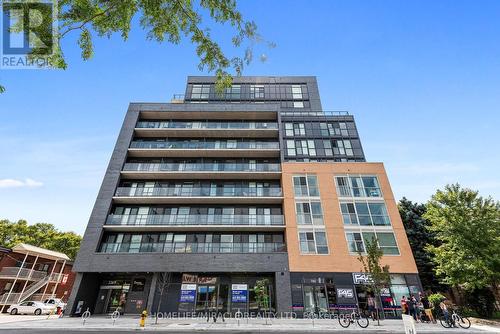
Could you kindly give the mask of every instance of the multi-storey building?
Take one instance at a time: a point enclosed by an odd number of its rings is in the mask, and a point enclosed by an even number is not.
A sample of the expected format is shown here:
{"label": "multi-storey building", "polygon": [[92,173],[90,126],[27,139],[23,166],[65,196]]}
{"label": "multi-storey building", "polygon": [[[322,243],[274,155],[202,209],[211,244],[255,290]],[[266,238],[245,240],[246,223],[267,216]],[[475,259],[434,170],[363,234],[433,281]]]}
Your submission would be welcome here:
{"label": "multi-storey building", "polygon": [[0,312],[6,312],[9,305],[21,303],[27,301],[43,301],[49,298],[58,298],[67,301],[71,290],[75,275],[71,270],[72,264],[68,256],[62,253],[26,244],[21,243],[11,248],[0,247]]}
{"label": "multi-storey building", "polygon": [[[401,297],[421,290],[414,261],[382,163],[366,163],[354,118],[346,112],[326,112],[322,110],[316,79],[312,77],[236,77],[231,87],[221,94],[216,92],[213,77],[189,77],[185,95],[168,103],[132,103],[129,107],[86,231],[74,268],[77,276],[70,303],[71,313],[88,308],[95,313],[106,313],[119,309],[127,313],[139,313],[145,308],[151,311],[176,312],[234,311],[327,312],[344,308],[365,307],[367,276],[362,274],[357,251],[364,251],[365,241],[375,237],[384,253],[384,263],[391,265],[392,283],[383,291],[382,302],[387,315],[393,315]],[[254,290],[255,284],[265,285],[270,296],[268,305],[258,305]]]}

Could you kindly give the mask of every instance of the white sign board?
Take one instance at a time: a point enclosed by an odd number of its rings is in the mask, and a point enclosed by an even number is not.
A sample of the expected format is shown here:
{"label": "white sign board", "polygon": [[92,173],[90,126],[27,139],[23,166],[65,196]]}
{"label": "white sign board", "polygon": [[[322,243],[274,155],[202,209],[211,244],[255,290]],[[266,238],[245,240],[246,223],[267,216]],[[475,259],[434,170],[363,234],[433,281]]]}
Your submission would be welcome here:
{"label": "white sign board", "polygon": [[412,316],[403,314],[402,317],[403,322],[405,330],[405,334],[416,334],[417,332],[415,326],[415,322]]}
{"label": "white sign board", "polygon": [[181,286],[181,290],[196,290],[196,284],[182,284]]}

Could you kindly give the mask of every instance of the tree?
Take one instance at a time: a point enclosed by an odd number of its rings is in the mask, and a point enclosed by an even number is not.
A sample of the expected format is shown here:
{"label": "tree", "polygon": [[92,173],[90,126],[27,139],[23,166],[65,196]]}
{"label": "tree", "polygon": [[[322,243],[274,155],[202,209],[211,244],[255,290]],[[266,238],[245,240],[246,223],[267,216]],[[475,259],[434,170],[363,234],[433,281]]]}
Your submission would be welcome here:
{"label": "tree", "polygon": [[158,314],[160,311],[162,301],[163,297],[164,294],[168,294],[168,289],[170,284],[171,278],[171,273],[169,272],[163,272],[158,275],[157,286],[157,288],[160,293],[159,299],[156,312],[155,319],[155,324],[159,323],[158,322]]}
{"label": "tree", "polygon": [[[362,265],[364,272],[370,275],[370,282],[368,286],[370,292],[374,294],[376,299],[380,301],[380,295],[381,289],[388,287],[390,283],[389,265],[382,266],[380,262],[383,255],[383,252],[378,245],[378,240],[374,237],[370,240],[365,240],[366,256],[363,256],[360,250],[358,253],[358,259]],[[380,326],[378,314],[377,316],[377,322]]]}
{"label": "tree", "polygon": [[256,301],[259,308],[260,309],[265,309],[263,310],[269,309],[269,295],[268,291],[269,281],[267,278],[262,278],[264,279],[257,280],[254,289]]}
{"label": "tree", "polygon": [[500,216],[500,203],[490,197],[485,199],[476,191],[463,188],[458,184],[446,185],[445,190],[438,190],[427,204],[427,211],[423,217],[430,221],[429,230],[434,233],[441,245],[437,246],[429,245],[428,249],[432,255],[432,259],[436,266],[436,273],[440,276],[443,283],[469,291],[479,290],[488,287],[496,294],[500,275]]}
{"label": "tree", "polygon": [[7,220],[0,220],[0,245],[11,248],[20,243],[26,243],[35,246],[57,251],[65,254],[72,259],[74,259],[80,246],[81,236],[73,232],[63,232],[58,230],[51,224],[43,223],[39,223],[32,225],[28,225],[27,221],[21,220],[14,222]]}
{"label": "tree", "polygon": [[[58,0],[58,14],[59,31],[56,37],[59,47],[50,59],[55,68],[66,69],[67,65],[61,45],[61,40],[72,33],[79,33],[78,44],[81,50],[81,55],[84,60],[90,59],[94,55],[93,36],[109,37],[116,32],[126,41],[133,25],[132,20],[137,17],[141,27],[147,32],[147,38],[161,43],[167,41],[173,44],[178,44],[187,39],[196,46],[196,53],[200,60],[198,66],[200,70],[206,69],[210,72],[215,72],[219,93],[233,81],[229,72],[230,68],[239,76],[244,66],[250,63],[253,57],[253,45],[264,41],[257,31],[256,24],[252,21],[245,21],[237,8],[235,0],[201,0],[197,1],[185,0]],[[213,39],[209,29],[202,24],[206,18],[219,25],[229,25],[234,34],[231,40],[232,47],[241,48],[245,42],[246,46],[242,56],[228,57],[222,49],[221,45]],[[51,13],[44,13],[43,22],[52,21]],[[270,47],[275,47],[274,43],[264,42]],[[13,29],[21,30],[23,26],[18,26]],[[29,56],[37,56],[35,52]],[[0,85],[0,92],[4,89]]]}
{"label": "tree", "polygon": [[435,237],[434,233],[428,229],[429,221],[423,218],[426,211],[426,205],[413,202],[403,197],[398,204],[398,208],[412,251],[418,269],[421,282],[425,289],[429,289],[434,292],[447,290],[447,287],[440,283],[435,273],[435,266],[431,259],[431,254],[427,249],[427,245],[438,246],[439,244]]}

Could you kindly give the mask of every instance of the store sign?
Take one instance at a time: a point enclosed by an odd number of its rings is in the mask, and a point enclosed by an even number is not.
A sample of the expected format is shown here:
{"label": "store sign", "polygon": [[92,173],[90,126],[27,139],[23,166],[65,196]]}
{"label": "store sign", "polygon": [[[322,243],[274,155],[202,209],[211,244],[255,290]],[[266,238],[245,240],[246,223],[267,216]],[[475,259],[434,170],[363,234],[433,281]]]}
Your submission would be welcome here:
{"label": "store sign", "polygon": [[354,284],[368,284],[373,283],[372,279],[370,274],[366,273],[353,273],[353,280]]}
{"label": "store sign", "polygon": [[353,289],[343,288],[337,288],[337,296],[340,298],[354,298],[354,293]]}
{"label": "store sign", "polygon": [[182,283],[204,284],[216,284],[217,282],[217,277],[202,277],[197,275],[187,274],[183,274],[182,279]]}
{"label": "store sign", "polygon": [[389,288],[382,288],[380,291],[380,296],[383,297],[390,297],[392,296]]}
{"label": "store sign", "polygon": [[247,301],[248,292],[248,288],[247,284],[232,284],[231,293],[231,299],[232,303],[246,303]]}
{"label": "store sign", "polygon": [[181,302],[194,303],[195,299],[196,291],[196,284],[182,284],[181,287],[181,292],[179,302]]}

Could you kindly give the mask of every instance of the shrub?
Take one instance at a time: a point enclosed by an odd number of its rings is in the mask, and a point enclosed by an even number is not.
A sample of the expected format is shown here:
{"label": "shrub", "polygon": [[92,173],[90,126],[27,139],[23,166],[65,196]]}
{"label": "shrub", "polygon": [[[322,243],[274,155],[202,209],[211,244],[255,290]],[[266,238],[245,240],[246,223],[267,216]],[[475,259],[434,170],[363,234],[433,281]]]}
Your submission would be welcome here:
{"label": "shrub", "polygon": [[483,288],[479,289],[475,289],[465,294],[465,299],[467,306],[477,312],[480,317],[489,318],[493,317],[495,298],[492,292],[489,288]]}

